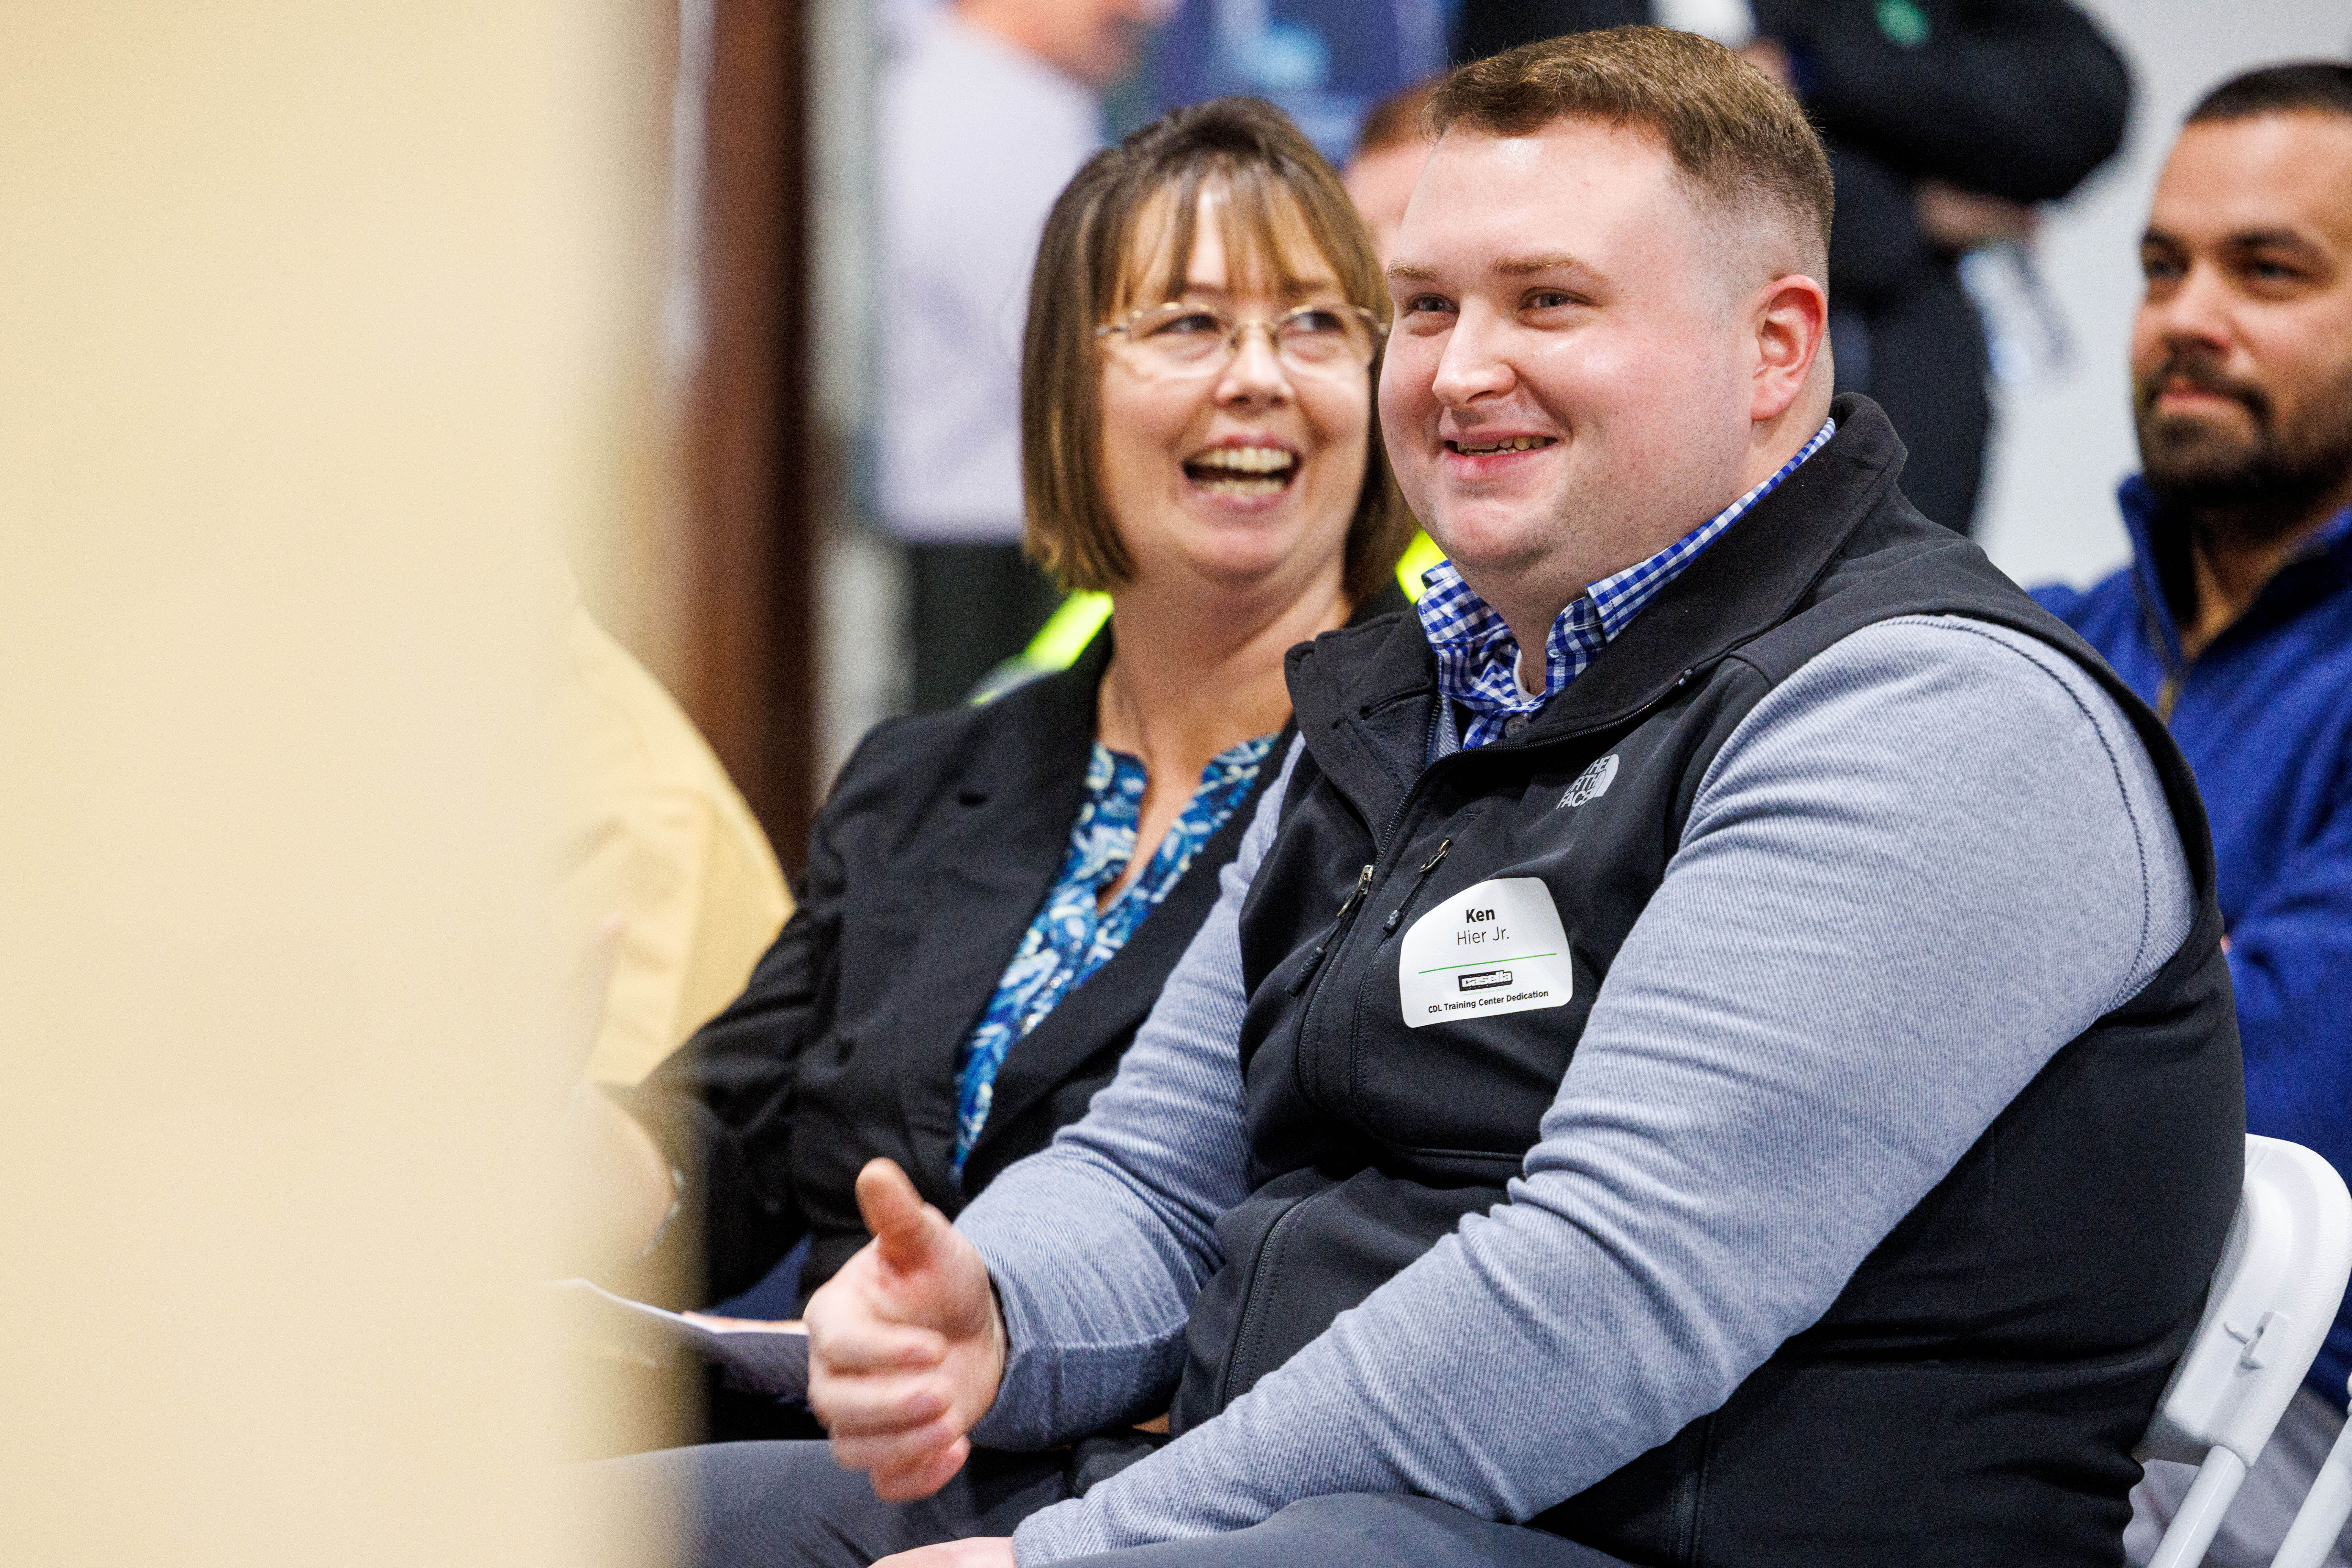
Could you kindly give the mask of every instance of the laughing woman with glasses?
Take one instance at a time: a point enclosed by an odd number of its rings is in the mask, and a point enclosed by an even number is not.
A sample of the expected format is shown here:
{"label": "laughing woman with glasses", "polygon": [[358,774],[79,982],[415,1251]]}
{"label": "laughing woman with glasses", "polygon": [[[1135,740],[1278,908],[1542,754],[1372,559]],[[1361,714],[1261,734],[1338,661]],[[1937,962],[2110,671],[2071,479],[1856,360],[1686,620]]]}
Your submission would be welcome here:
{"label": "laughing woman with glasses", "polygon": [[[845,766],[814,829],[799,908],[739,999],[635,1090],[581,1095],[572,1122],[608,1202],[602,1272],[629,1283],[632,1260],[700,1264],[688,1287],[704,1302],[743,1290],[807,1237],[802,1301],[866,1240],[853,1186],[865,1162],[887,1155],[950,1216],[1010,1162],[1044,1145],[1107,1082],[1210,905],[1258,795],[1277,771],[1290,716],[1283,654],[1319,632],[1406,606],[1391,573],[1412,527],[1389,474],[1372,409],[1388,298],[1369,241],[1334,172],[1276,109],[1227,99],[1175,111],[1088,162],[1057,201],[1041,242],[1025,340],[1022,418],[1029,551],[1068,587],[1107,592],[1111,620],[1074,665],[979,706],[877,726]],[[765,1411],[753,1429],[791,1429]]]}

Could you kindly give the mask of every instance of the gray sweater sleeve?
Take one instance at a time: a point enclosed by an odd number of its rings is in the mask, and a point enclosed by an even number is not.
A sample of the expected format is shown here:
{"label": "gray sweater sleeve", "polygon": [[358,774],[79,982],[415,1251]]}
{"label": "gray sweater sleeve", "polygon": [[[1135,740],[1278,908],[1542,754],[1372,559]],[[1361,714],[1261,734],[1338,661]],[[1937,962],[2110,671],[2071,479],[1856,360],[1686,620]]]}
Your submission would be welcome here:
{"label": "gray sweater sleeve", "polygon": [[[1879,624],[1840,642],[1764,697],[1729,737],[1701,783],[1679,850],[1601,988],[1571,1066],[1507,1202],[1464,1224],[1219,1416],[1077,1500],[1033,1515],[1016,1535],[1023,1563],[1244,1527],[1306,1496],[1354,1491],[1419,1492],[1489,1519],[1523,1520],[1590,1485],[1716,1407],[1789,1336],[1818,1320],[1869,1251],[1942,1176],[2060,1046],[2142,987],[2185,936],[2194,911],[2183,855],[2151,764],[2121,713],[2079,669],[2039,643],[1973,622],[1913,619]],[[1216,1260],[1208,1219],[1239,1194],[1240,1131],[1232,1055],[1239,979],[1191,971],[1235,962],[1232,887],[1109,1092],[1049,1154],[998,1180],[967,1218],[1005,1291],[1017,1362],[984,1435],[1070,1436],[1097,1416],[1137,1415],[1174,1379],[1181,1310]],[[1224,1087],[1194,1103],[1139,1099],[1129,1078],[1199,1077],[1221,1050]],[[1203,1123],[1136,1119],[1208,1110]]]}

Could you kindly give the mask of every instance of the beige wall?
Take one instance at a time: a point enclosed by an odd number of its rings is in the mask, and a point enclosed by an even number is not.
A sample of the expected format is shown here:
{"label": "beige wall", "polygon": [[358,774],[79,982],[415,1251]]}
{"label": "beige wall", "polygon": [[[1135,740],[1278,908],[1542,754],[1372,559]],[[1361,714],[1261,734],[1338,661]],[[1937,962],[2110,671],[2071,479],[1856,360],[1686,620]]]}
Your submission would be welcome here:
{"label": "beige wall", "polygon": [[530,1500],[551,1402],[527,1314],[545,1225],[536,1147],[563,1080],[539,937],[537,680],[550,538],[567,538],[605,606],[627,611],[654,468],[651,258],[658,255],[661,7],[631,0],[418,0],[394,5],[76,3],[0,6],[0,1562],[30,1565],[585,1563]]}

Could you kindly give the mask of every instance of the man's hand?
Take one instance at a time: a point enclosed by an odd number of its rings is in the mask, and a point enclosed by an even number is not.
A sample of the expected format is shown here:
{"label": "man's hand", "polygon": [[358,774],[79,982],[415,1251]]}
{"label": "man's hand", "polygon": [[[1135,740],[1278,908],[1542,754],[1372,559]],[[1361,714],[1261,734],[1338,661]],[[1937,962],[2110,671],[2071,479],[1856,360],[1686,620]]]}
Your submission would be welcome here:
{"label": "man's hand", "polygon": [[1012,1539],[1008,1538],[973,1538],[919,1548],[877,1560],[872,1568],[1013,1568],[1016,1561]]}
{"label": "man's hand", "polygon": [[887,1502],[929,1497],[956,1474],[971,1450],[965,1435],[993,1403],[1004,1365],[1005,1336],[992,1282],[980,1255],[937,1208],[924,1203],[903,1171],[885,1158],[866,1164],[856,1182],[861,1214],[875,1238],[810,1299],[805,1319],[810,1337],[809,1405],[829,1432],[834,1458],[843,1468],[868,1471],[877,1495]]}

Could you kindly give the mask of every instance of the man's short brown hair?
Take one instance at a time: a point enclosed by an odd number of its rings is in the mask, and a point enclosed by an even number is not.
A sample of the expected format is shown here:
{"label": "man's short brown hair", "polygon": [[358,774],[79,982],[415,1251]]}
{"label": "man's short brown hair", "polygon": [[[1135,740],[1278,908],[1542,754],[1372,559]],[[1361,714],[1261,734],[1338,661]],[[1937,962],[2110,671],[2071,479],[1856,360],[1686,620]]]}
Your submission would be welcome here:
{"label": "man's short brown hair", "polygon": [[1430,103],[1424,124],[1433,140],[1458,128],[1499,136],[1526,135],[1561,120],[1584,120],[1645,130],[1663,142],[1678,170],[1697,193],[1722,207],[1749,216],[1759,207],[1787,222],[1809,265],[1824,270],[1834,207],[1831,170],[1821,140],[1792,94],[1724,46],[1694,34],[1639,25],[1571,35],[1524,46],[1463,66],[1444,80]]}
{"label": "man's short brown hair", "polygon": [[[1185,279],[1204,191],[1218,191],[1221,239],[1237,279],[1255,273],[1276,287],[1297,281],[1301,263],[1328,269],[1343,298],[1388,321],[1389,296],[1365,227],[1330,166],[1283,111],[1261,100],[1228,97],[1173,110],[1086,163],[1058,199],[1044,228],[1030,298],[1023,369],[1022,421],[1026,550],[1067,588],[1106,591],[1127,580],[1132,568],[1105,500],[1100,477],[1100,352],[1095,329],[1137,305],[1180,298]],[[1345,544],[1344,591],[1360,604],[1387,582],[1414,526],[1390,471],[1375,413],[1369,417],[1365,472]],[[1366,375],[1368,401],[1378,384],[1378,356]]]}

